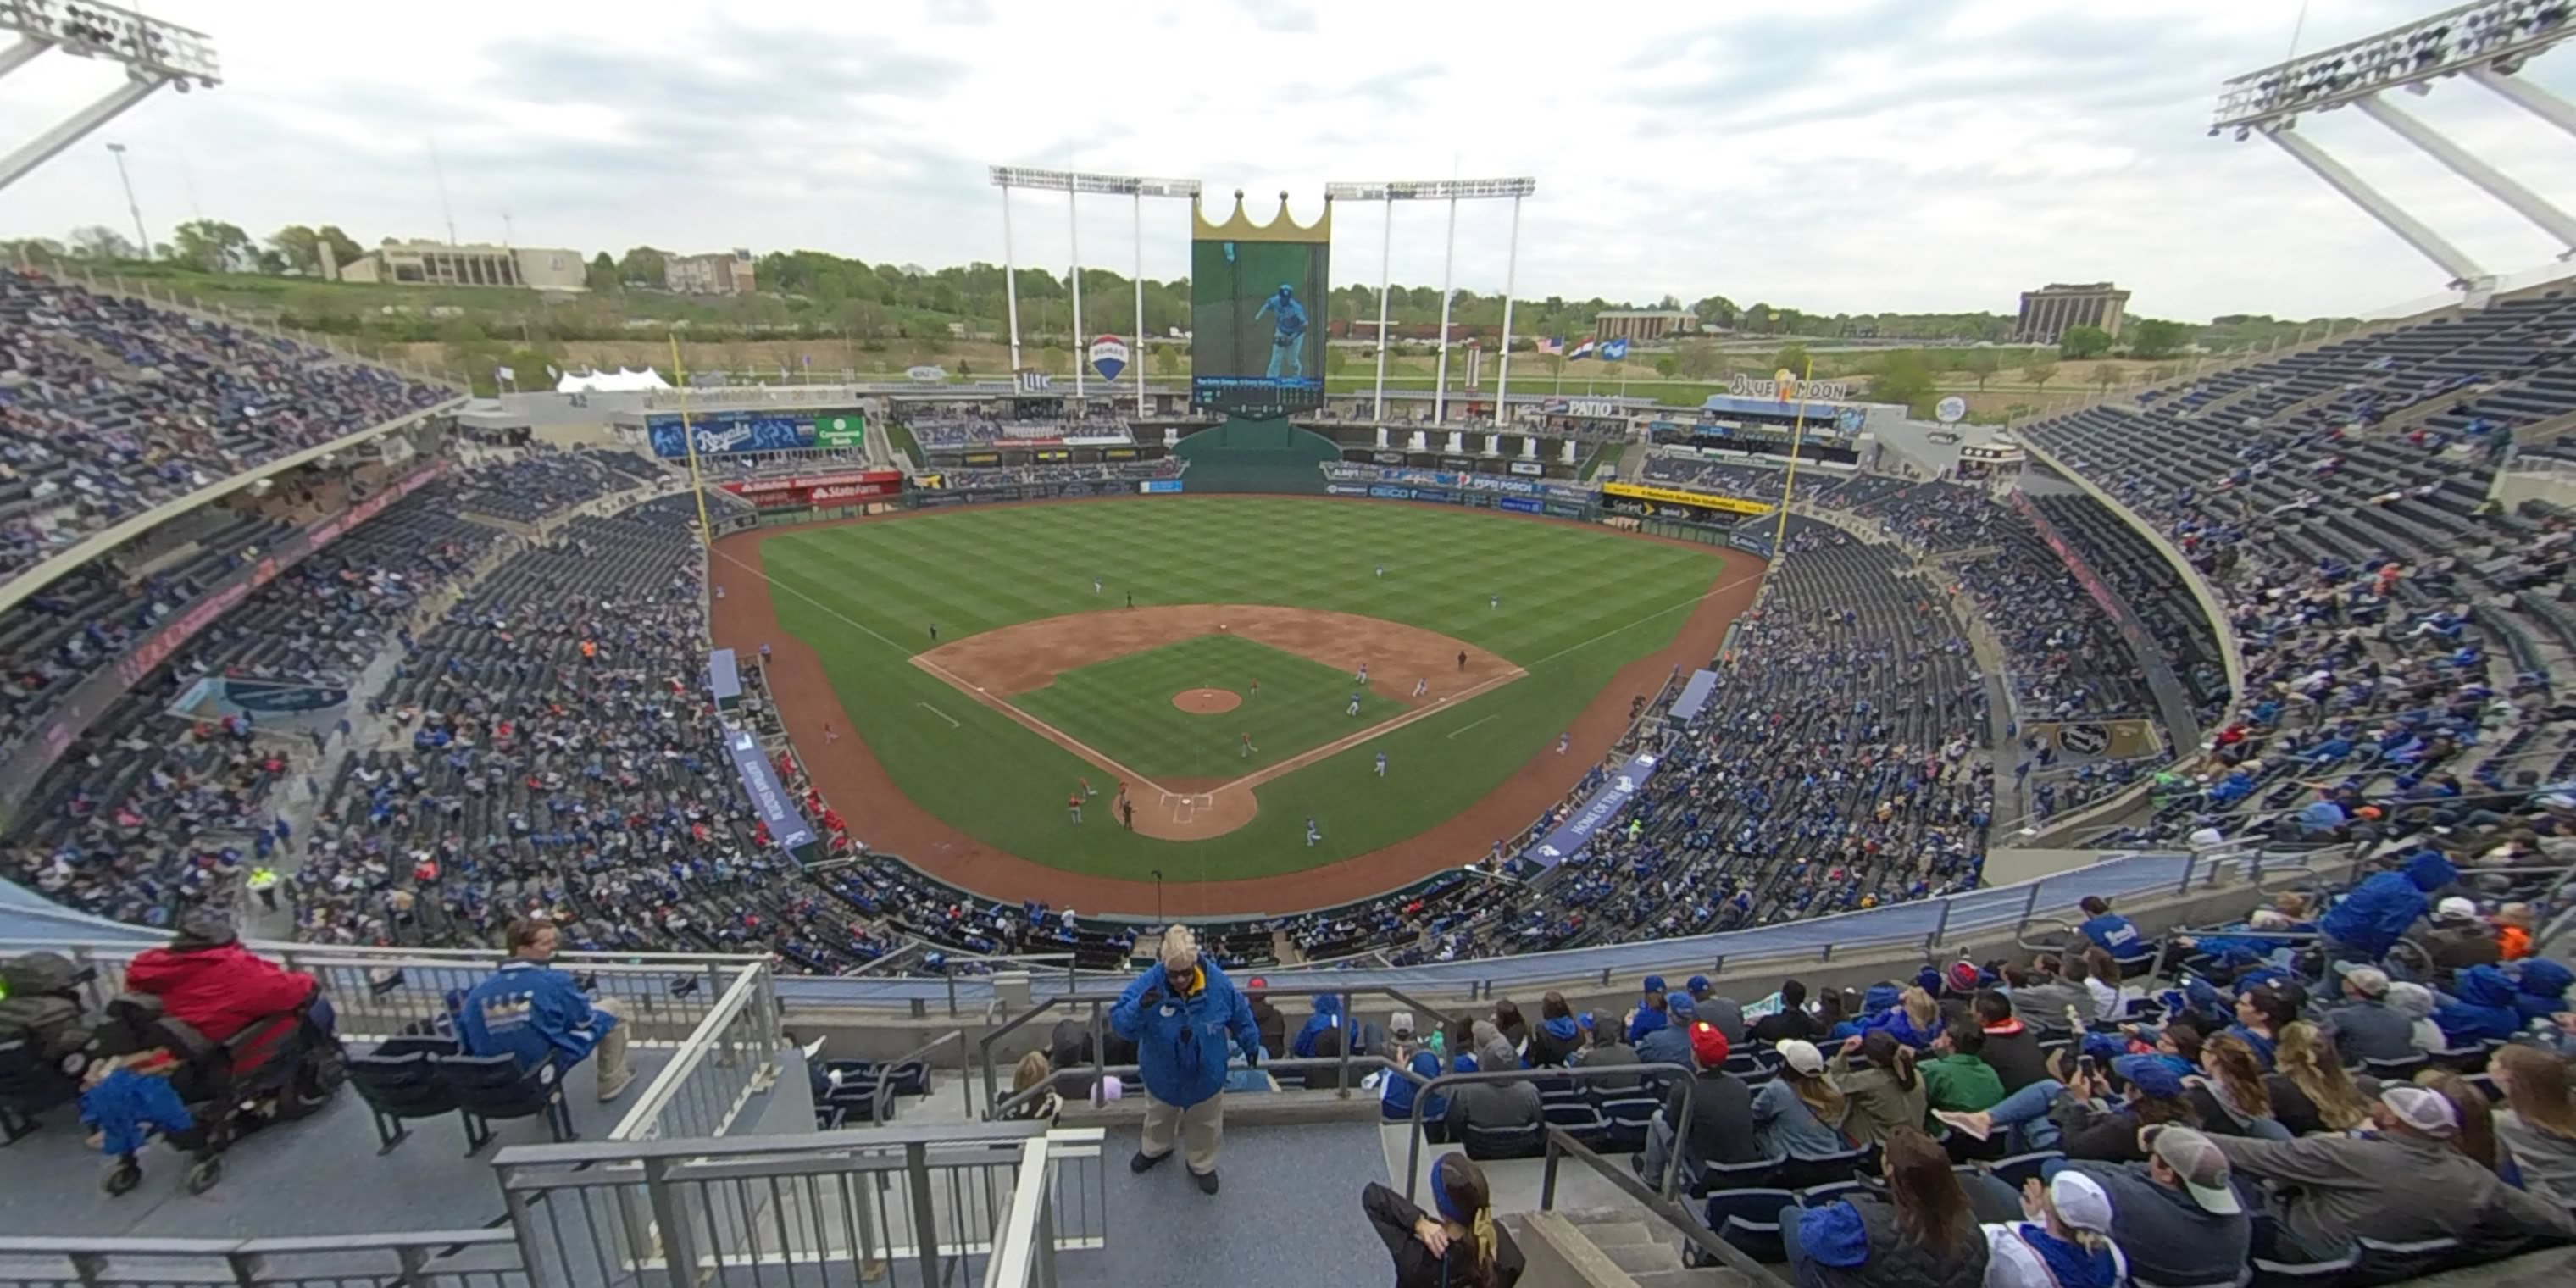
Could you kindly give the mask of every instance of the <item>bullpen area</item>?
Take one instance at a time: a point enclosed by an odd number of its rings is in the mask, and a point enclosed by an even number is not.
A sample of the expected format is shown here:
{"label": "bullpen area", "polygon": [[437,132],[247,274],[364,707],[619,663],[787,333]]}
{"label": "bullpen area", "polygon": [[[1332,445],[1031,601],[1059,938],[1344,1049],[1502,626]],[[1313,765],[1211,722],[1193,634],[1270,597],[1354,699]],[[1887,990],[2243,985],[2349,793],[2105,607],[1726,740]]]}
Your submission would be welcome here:
{"label": "bullpen area", "polygon": [[1582,524],[1393,502],[1174,496],[978,507],[741,534],[720,541],[712,567],[717,642],[753,659],[769,644],[768,676],[793,741],[825,794],[867,844],[992,898],[1039,898],[1088,911],[1153,912],[1159,887],[1171,916],[1302,911],[1392,889],[1514,838],[1571,787],[1625,729],[1631,699],[1659,688],[1673,666],[1705,666],[1758,585],[1760,561],[1732,552],[1636,537]]}

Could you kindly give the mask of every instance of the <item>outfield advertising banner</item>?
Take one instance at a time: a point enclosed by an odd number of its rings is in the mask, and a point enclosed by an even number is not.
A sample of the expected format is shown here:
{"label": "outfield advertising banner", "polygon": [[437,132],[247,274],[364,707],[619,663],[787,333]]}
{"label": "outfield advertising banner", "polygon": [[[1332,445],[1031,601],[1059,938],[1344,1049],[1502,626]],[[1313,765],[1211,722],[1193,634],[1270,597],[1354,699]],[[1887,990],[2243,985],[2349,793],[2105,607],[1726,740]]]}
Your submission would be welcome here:
{"label": "outfield advertising banner", "polygon": [[815,438],[817,446],[827,448],[856,448],[864,445],[864,416],[854,414],[819,416],[815,422]]}
{"label": "outfield advertising banner", "polygon": [[1538,500],[1526,497],[1506,496],[1497,499],[1497,508],[1507,511],[1520,513],[1537,514],[1544,512],[1544,504]]}
{"label": "outfield advertising banner", "polygon": [[1325,369],[1324,326],[1328,290],[1329,216],[1310,228],[1296,225],[1284,207],[1268,225],[1251,224],[1239,206],[1224,225],[1196,218],[1192,255],[1192,398],[1197,405],[1250,419],[1272,419],[1322,405]]}
{"label": "outfield advertising banner", "polygon": [[1087,353],[1091,364],[1104,380],[1115,381],[1128,365],[1129,349],[1124,341],[1114,335],[1102,335],[1091,342]]}
{"label": "outfield advertising banner", "polygon": [[1185,480],[1177,479],[1141,480],[1138,485],[1138,491],[1143,494],[1178,494],[1183,492]]}
{"label": "outfield advertising banner", "polygon": [[747,731],[735,731],[727,736],[727,748],[739,778],[773,844],[802,861],[810,861],[818,839],[779,780],[774,766],[763,752],[756,737]]}
{"label": "outfield advertising banner", "polygon": [[902,490],[902,473],[890,470],[867,470],[805,476],[793,476],[729,481],[719,484],[721,489],[742,497],[761,509],[791,509],[833,505],[861,504],[895,499]]}
{"label": "outfield advertising banner", "polygon": [[1735,548],[1758,556],[1767,560],[1773,556],[1772,543],[1768,537],[1746,531],[1740,527],[1728,535],[1730,544]]}
{"label": "outfield advertising banner", "polygon": [[[692,414],[687,421],[699,455],[795,450],[815,446],[816,431],[813,422],[768,411],[737,410]],[[646,417],[646,431],[655,455],[667,459],[685,458],[689,453],[680,415],[655,413]]]}
{"label": "outfield advertising banner", "polygon": [[1602,485],[1601,491],[1607,496],[1695,507],[1702,510],[1741,515],[1764,515],[1772,513],[1774,508],[1770,503],[1679,488],[1614,482]]}
{"label": "outfield advertising banner", "polygon": [[1652,778],[1660,757],[1652,752],[1639,752],[1613,773],[1579,806],[1571,812],[1537,844],[1523,851],[1519,857],[1550,869],[1583,849],[1591,838],[1611,823]]}

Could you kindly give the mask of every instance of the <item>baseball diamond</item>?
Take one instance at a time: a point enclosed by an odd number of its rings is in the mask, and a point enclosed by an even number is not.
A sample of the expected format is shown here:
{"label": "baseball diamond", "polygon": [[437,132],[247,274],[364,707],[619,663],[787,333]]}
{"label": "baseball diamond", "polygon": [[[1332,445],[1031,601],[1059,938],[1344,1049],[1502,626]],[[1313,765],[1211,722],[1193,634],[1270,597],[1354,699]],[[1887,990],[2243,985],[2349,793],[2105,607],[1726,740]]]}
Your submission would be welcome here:
{"label": "baseball diamond", "polygon": [[[752,654],[770,645],[769,673],[787,725],[831,799],[857,801],[858,838],[971,890],[1107,910],[1151,905],[1141,878],[1160,868],[1195,914],[1314,907],[1399,886],[1526,829],[1624,729],[1632,697],[1658,688],[1676,665],[1702,665],[1758,584],[1759,562],[1731,552],[1557,521],[1409,505],[1308,499],[1179,497],[992,506],[737,534],[716,547],[716,641]],[[1178,699],[1200,692],[1233,695],[1238,705],[1217,715]],[[843,715],[859,736],[827,742],[820,725]],[[1583,756],[1553,754],[1569,728]],[[1082,823],[1064,807],[1088,786]],[[1323,837],[1305,845],[1309,816]]]}

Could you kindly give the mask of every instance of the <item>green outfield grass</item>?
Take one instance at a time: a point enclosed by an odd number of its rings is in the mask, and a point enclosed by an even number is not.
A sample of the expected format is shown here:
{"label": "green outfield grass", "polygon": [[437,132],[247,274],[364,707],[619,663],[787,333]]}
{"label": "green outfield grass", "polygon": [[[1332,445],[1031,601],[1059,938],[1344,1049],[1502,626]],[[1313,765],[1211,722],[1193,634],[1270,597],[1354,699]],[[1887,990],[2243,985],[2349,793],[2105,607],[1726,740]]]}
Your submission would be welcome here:
{"label": "green outfield grass", "polygon": [[[1140,879],[1157,867],[1175,882],[1285,873],[1384,847],[1463,810],[1553,741],[1621,665],[1666,644],[1724,571],[1716,554],[1586,529],[1460,509],[1250,497],[1173,497],[989,509],[964,508],[770,536],[762,548],[782,626],[815,648],[849,718],[908,797],[961,830],[1008,852],[1065,869]],[[930,624],[946,642],[1007,625],[1100,608],[1091,579],[1101,577],[1111,602],[1280,604],[1402,621],[1485,648],[1527,669],[1528,676],[1259,787],[1259,818],[1236,832],[1197,842],[1158,841],[1108,826],[1071,827],[1061,806],[1066,788],[1097,770],[999,712],[972,702],[905,659],[932,646]],[[1172,691],[1203,680],[1138,661],[1139,691],[1067,695],[1097,710],[1103,737],[1130,737],[1107,723],[1132,721],[1141,748],[1165,714],[1189,720],[1168,704]],[[1320,822],[1324,844],[1303,845],[1303,819]],[[1329,700],[1320,718],[1329,727],[1350,723]],[[1265,660],[1263,704],[1272,702],[1275,669]],[[1390,754],[1390,777],[1373,775],[1377,751]],[[1235,777],[1239,760],[1203,774]],[[1277,746],[1255,731],[1265,755],[1283,754]],[[1083,672],[1127,668],[1117,659]]]}
{"label": "green outfield grass", "polygon": [[[1013,697],[1013,703],[1046,723],[1148,778],[1235,778],[1403,713],[1404,705],[1358,688],[1351,674],[1237,635],[1207,635],[1061,673],[1052,685]],[[1246,700],[1237,710],[1219,714],[1186,713],[1168,700],[1173,693],[1196,688],[1224,689]],[[1362,705],[1358,716],[1349,715],[1348,698],[1358,691]],[[1263,685],[1257,699],[1247,693],[1251,678]],[[1252,750],[1246,755],[1241,736],[1249,733]]]}

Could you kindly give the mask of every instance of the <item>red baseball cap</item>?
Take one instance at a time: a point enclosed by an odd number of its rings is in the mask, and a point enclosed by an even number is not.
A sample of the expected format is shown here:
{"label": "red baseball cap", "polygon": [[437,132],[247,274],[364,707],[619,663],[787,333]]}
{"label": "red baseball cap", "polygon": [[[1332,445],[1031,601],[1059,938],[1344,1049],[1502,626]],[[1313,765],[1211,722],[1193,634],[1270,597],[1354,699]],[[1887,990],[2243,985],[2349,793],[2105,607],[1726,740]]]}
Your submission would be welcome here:
{"label": "red baseball cap", "polygon": [[1702,1021],[1692,1024],[1689,1035],[1692,1052],[1702,1067],[1713,1067],[1723,1065],[1730,1054],[1730,1045],[1724,1033],[1709,1022]]}

